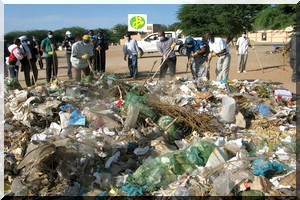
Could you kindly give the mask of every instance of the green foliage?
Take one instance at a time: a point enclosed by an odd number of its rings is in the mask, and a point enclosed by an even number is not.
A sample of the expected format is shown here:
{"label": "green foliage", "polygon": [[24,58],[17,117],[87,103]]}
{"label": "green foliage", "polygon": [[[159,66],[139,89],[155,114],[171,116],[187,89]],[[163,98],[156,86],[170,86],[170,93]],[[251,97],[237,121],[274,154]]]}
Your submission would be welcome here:
{"label": "green foliage", "polygon": [[223,37],[227,37],[227,42],[230,42],[234,36],[240,33],[245,30],[251,31],[253,28],[251,24],[256,13],[263,9],[267,5],[258,5],[236,4],[223,4],[225,5],[217,4],[213,5],[203,4],[187,4],[181,6],[177,14],[177,17],[180,21],[178,25],[185,35],[196,36],[203,36],[207,31],[211,31],[216,35]]}
{"label": "green foliage", "polygon": [[125,24],[119,24],[115,25],[112,29],[111,41],[115,43],[119,43],[119,40],[123,38],[124,36],[128,31],[128,26]]}
{"label": "green foliage", "polygon": [[296,24],[296,5],[274,5],[268,7],[259,13],[258,13],[256,17],[255,16],[254,27],[257,29],[273,29],[271,30],[279,29],[283,29],[289,26]]}

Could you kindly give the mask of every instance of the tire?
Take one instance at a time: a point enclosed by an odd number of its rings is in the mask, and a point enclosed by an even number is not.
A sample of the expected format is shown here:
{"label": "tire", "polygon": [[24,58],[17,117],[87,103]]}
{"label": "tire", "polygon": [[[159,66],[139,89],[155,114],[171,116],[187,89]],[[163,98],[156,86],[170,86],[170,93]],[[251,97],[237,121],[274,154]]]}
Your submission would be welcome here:
{"label": "tire", "polygon": [[178,51],[180,55],[185,56],[186,56],[186,49],[183,45],[182,47],[180,47],[179,51]]}
{"label": "tire", "polygon": [[140,53],[138,54],[138,58],[142,58],[143,54],[144,54],[141,48],[139,48]]}

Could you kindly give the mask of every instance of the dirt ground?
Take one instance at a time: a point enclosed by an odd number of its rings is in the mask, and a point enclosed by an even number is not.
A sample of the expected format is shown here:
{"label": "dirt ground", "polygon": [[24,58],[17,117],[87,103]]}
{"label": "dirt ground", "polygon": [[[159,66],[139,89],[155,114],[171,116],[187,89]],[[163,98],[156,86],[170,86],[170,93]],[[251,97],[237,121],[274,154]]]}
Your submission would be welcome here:
{"label": "dirt ground", "polygon": [[[285,88],[296,94],[296,84],[291,81],[291,75],[292,71],[289,63],[289,59],[286,55],[285,60],[280,53],[274,54],[266,54],[266,51],[272,50],[272,45],[268,45],[254,44],[255,48],[254,50],[249,49],[249,55],[246,69],[247,73],[237,74],[237,57],[234,47],[230,47],[231,57],[231,62],[229,75],[229,79],[246,80],[254,80],[258,79],[266,81],[270,81],[282,88]],[[106,72],[119,73],[124,73],[128,72],[127,63],[123,58],[122,46],[111,46],[107,52],[106,67]],[[142,58],[138,60],[139,78],[138,80],[129,80],[134,81],[144,82],[148,76],[154,62],[157,61],[151,74],[152,75],[160,65],[161,58],[156,52],[151,54],[144,54]],[[67,80],[67,68],[65,54],[65,50],[58,52],[59,59],[58,80]],[[191,77],[190,71],[186,72],[187,57],[178,55],[177,58],[177,67],[176,72],[178,76],[187,77],[185,76]],[[210,72],[211,80],[215,80],[215,71],[214,73],[217,57],[212,59]],[[41,70],[39,68],[38,82],[45,82],[46,78],[45,72],[45,68]],[[21,71],[19,75],[20,82],[23,88],[27,88],[24,81],[24,75]]]}

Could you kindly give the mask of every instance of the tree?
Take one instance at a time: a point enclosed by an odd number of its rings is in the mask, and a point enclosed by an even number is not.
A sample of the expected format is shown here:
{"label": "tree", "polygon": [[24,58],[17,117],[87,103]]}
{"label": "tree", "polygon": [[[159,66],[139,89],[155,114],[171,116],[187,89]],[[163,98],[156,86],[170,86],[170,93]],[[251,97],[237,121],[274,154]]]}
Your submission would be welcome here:
{"label": "tree", "polygon": [[110,38],[113,43],[119,43],[119,40],[124,37],[124,36],[128,31],[128,26],[124,24],[119,24],[115,25],[112,29],[112,36],[111,34]]}
{"label": "tree", "polygon": [[281,5],[271,5],[259,13],[258,13],[256,17],[255,16],[254,27],[257,29],[273,29],[271,30],[279,29],[283,29],[289,26],[293,26],[296,22],[296,5],[285,5],[279,4]]}
{"label": "tree", "polygon": [[260,11],[268,5],[259,5],[235,4],[223,5],[217,4],[213,5],[203,4],[187,4],[181,6],[177,14],[177,18],[179,19],[179,26],[183,31],[184,35],[197,36],[203,36],[207,31],[211,31],[216,35],[227,38],[227,44],[238,34],[245,30],[249,31],[253,30],[252,23],[255,15]]}

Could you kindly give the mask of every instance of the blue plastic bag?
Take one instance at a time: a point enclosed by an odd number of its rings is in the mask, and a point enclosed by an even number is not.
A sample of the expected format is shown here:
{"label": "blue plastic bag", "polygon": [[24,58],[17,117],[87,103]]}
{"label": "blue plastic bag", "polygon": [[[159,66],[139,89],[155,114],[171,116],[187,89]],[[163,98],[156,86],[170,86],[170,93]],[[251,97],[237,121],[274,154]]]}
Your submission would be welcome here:
{"label": "blue plastic bag", "polygon": [[287,170],[287,167],[283,164],[276,162],[274,162],[266,161],[262,159],[258,159],[253,162],[253,174],[257,176],[261,176],[270,177],[275,174],[279,174]]}
{"label": "blue plastic bag", "polygon": [[269,107],[266,106],[262,104],[258,104],[260,105],[256,105],[256,107],[261,115],[266,116],[271,116],[272,114],[269,108]]}

